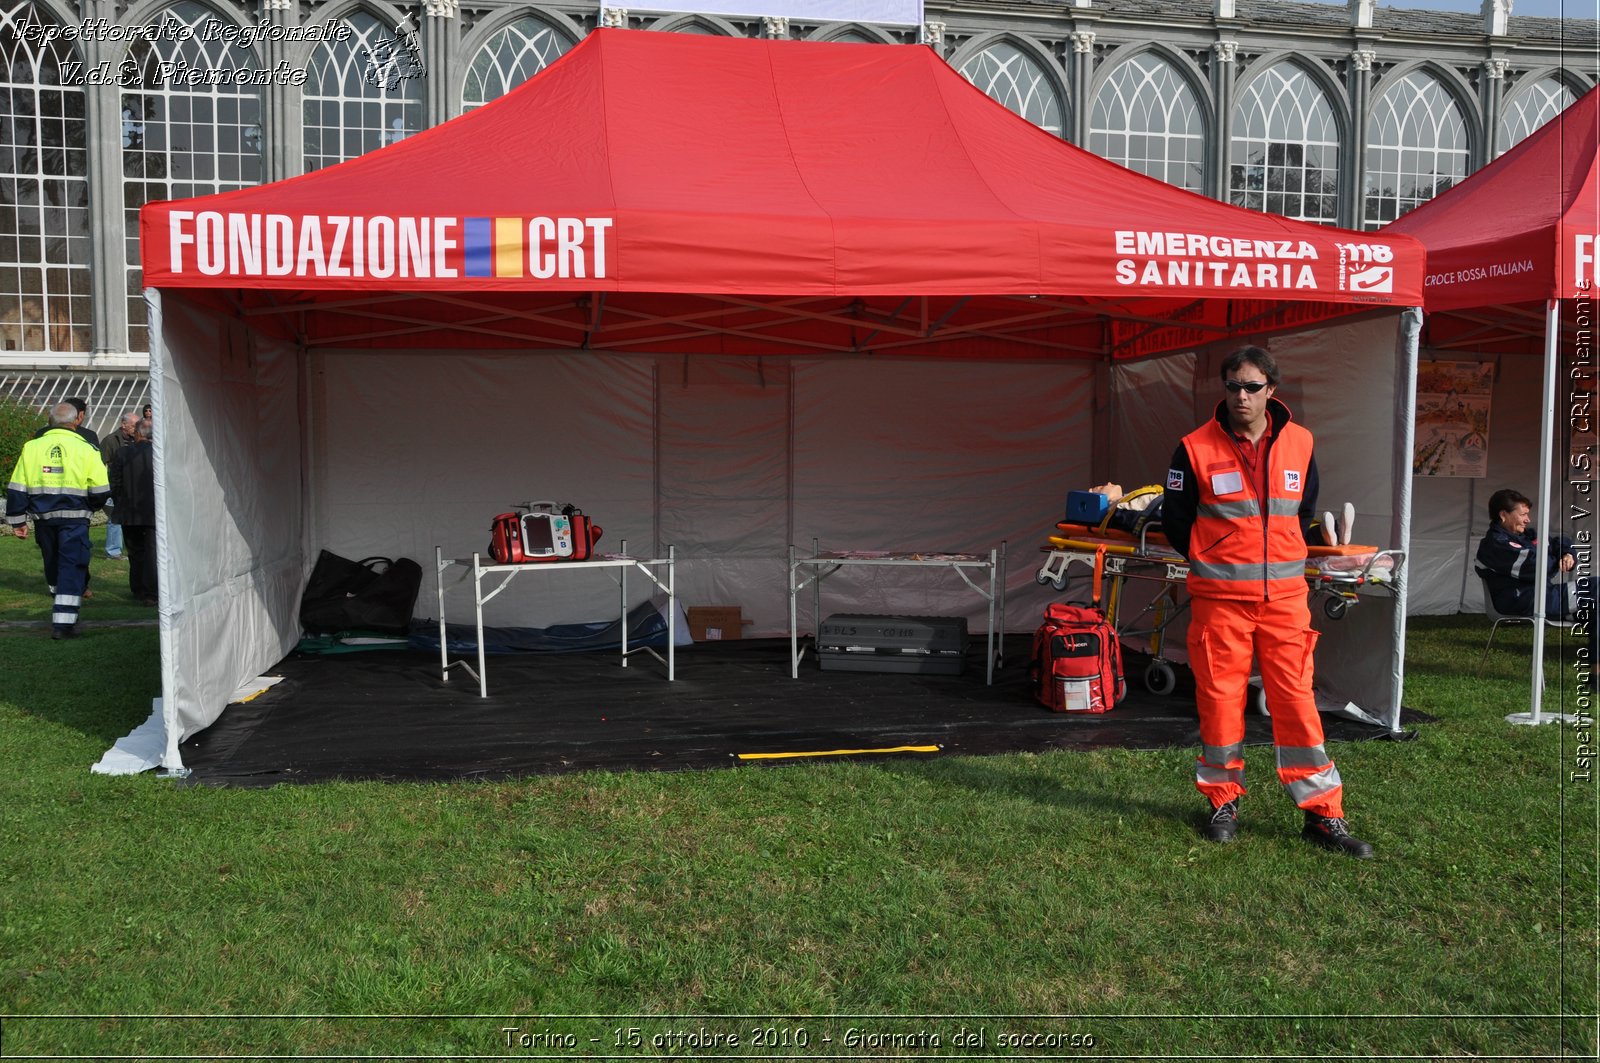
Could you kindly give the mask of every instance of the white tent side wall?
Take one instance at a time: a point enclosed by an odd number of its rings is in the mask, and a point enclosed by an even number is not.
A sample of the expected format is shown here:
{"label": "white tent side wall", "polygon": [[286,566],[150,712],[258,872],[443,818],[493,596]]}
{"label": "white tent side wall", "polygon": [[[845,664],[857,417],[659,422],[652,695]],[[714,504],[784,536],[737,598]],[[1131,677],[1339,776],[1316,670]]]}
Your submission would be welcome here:
{"label": "white tent side wall", "polygon": [[[1080,361],[1028,365],[969,362],[904,363],[827,361],[796,367],[800,385],[796,437],[796,545],[808,550],[815,535],[824,549],[930,550],[982,553],[1007,543],[1007,625],[1013,630],[1032,630],[1055,592],[1042,589],[1033,578],[1041,560],[1038,548],[1063,514],[1066,492],[1089,482],[1092,446],[1094,362]],[[970,629],[980,631],[988,606],[949,571],[923,570],[922,577],[909,580],[903,570],[863,568],[829,578],[822,611],[968,616]]]}
{"label": "white tent side wall", "polygon": [[[1482,589],[1473,567],[1477,545],[1488,527],[1487,500],[1498,489],[1511,486],[1538,502],[1540,411],[1542,403],[1542,357],[1524,354],[1483,354],[1471,351],[1422,352],[1423,360],[1496,362],[1489,418],[1487,474],[1482,478],[1415,476],[1414,555],[1410,610],[1415,615],[1482,612]],[[1554,530],[1570,535],[1573,529],[1564,526],[1568,517],[1559,490],[1550,505]],[[1558,439],[1554,441],[1557,469],[1562,469],[1567,456]]]}
{"label": "white tent side wall", "polygon": [[[815,536],[825,549],[986,552],[1006,541],[1018,555],[1009,579],[1016,627],[1033,627],[1045,601],[1034,579],[1037,546],[1059,518],[1065,493],[1088,477],[1093,367],[1088,361],[1037,365],[949,362],[614,356],[572,352],[440,356],[344,352],[313,356],[313,401],[325,434],[314,455],[314,529],[308,555],[323,547],[353,559],[373,554],[432,559],[436,545],[457,559],[486,550],[490,517],[527,498],[575,503],[604,528],[600,549],[650,553],[677,548],[679,597],[684,605],[740,605],[751,637],[787,634],[785,559],[790,542],[807,552]],[[824,611],[966,615],[974,625],[987,618],[987,604],[949,572],[864,569],[828,580]],[[532,574],[484,607],[491,625],[539,627],[614,618],[616,607],[608,574]],[[472,618],[471,592],[462,569],[447,572],[446,614],[458,622]],[[418,612],[432,613],[432,594],[425,594]]]}
{"label": "white tent side wall", "polygon": [[[458,354],[353,352],[310,355],[312,402],[321,431],[311,458],[312,513],[308,556],[324,548],[353,560],[374,556],[414,558],[426,574],[417,616],[436,614],[432,572],[435,545],[448,559],[487,553],[491,518],[524,501],[574,502],[604,530],[596,549],[615,552],[623,538],[639,554],[652,551],[654,417],[652,366],[648,361],[572,353]],[[504,626],[541,626],[615,617],[616,601],[606,569],[590,573],[524,577],[485,607],[485,623]],[[449,616],[454,622],[473,622],[469,571],[458,567],[447,572]]]}
{"label": "white tent side wall", "polygon": [[[1355,540],[1389,549],[1407,549],[1409,530],[1403,520],[1410,461],[1396,456],[1408,452],[1410,401],[1403,380],[1409,352],[1415,352],[1416,314],[1384,313],[1372,317],[1264,339],[1263,344],[1277,360],[1284,381],[1276,394],[1313,434],[1320,481],[1319,508],[1339,512],[1347,500],[1356,507]],[[1186,357],[1117,367],[1112,469],[1125,489],[1162,481],[1171,456],[1181,437],[1212,414],[1223,396],[1219,372],[1221,361],[1240,343],[1231,340]],[[1317,688],[1340,703],[1348,701],[1391,726],[1397,723],[1403,666],[1403,600],[1385,590],[1366,594],[1338,620],[1326,615],[1320,598],[1312,598],[1313,623],[1320,633],[1317,654]],[[1166,656],[1184,661],[1187,614],[1167,630]],[[1135,590],[1136,604],[1150,597]]]}
{"label": "white tent side wall", "polygon": [[1111,416],[1113,420],[1109,470],[1110,480],[1130,492],[1143,486],[1162,485],[1172,454],[1182,435],[1195,426],[1182,427],[1190,419],[1200,423],[1193,410],[1204,394],[1197,389],[1196,354],[1188,353],[1113,366]]}
{"label": "white tent side wall", "polygon": [[[160,375],[159,470],[165,765],[178,767],[177,744],[216,719],[237,687],[279,661],[298,641],[298,595],[320,547],[349,556],[411,556],[430,569],[435,544],[458,558],[486,548],[489,518],[523,500],[574,501],[606,529],[600,548],[614,551],[624,538],[637,554],[678,547],[683,604],[739,604],[759,636],[787,629],[783,557],[789,540],[837,549],[976,551],[1009,542],[1007,627],[1030,631],[1055,591],[1037,585],[1038,546],[1060,516],[1066,491],[1091,485],[1096,362],[1019,364],[847,359],[629,357],[583,353],[332,352],[303,355],[169,291],[153,344]],[[1284,397],[1317,435],[1325,499],[1355,501],[1366,528],[1388,530],[1393,518],[1396,405],[1393,381],[1397,314],[1273,340],[1289,381]],[[1108,433],[1114,467],[1130,453],[1153,465],[1145,477],[1124,474],[1124,485],[1161,476],[1172,445],[1214,404],[1215,351],[1132,372],[1139,408]],[[950,573],[864,570],[828,582],[822,612],[907,612],[986,618],[985,603]],[[528,575],[486,609],[489,624],[542,626],[612,617],[615,584],[600,573]],[[1391,690],[1389,624],[1323,625],[1374,635],[1351,668]],[[471,620],[471,593],[454,569],[446,603],[451,619]],[[1358,704],[1386,708],[1382,693],[1363,689]],[[432,613],[431,578],[419,599],[418,616]],[[1385,607],[1376,596],[1359,607],[1369,621]]]}
{"label": "white tent side wall", "polygon": [[299,359],[293,347],[257,336],[241,322],[217,316],[176,293],[149,293],[157,465],[157,545],[161,586],[160,636],[163,660],[163,695],[159,711],[165,728],[158,761],[168,768],[182,767],[177,745],[216,720],[240,684],[276,664],[298,641],[297,603],[305,573]]}

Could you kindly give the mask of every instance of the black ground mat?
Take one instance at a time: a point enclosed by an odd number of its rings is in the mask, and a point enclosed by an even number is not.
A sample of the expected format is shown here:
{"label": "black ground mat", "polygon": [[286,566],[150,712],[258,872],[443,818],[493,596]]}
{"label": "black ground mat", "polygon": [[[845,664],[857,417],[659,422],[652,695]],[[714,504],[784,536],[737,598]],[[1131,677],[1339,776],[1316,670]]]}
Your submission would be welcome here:
{"label": "black ground mat", "polygon": [[[327,656],[293,653],[270,672],[284,680],[251,701],[230,706],[214,725],[181,746],[184,762],[201,785],[259,786],[340,779],[397,780],[495,779],[586,770],[673,770],[791,762],[811,754],[896,757],[1122,747],[1136,749],[1199,746],[1190,675],[1180,667],[1177,690],[1166,698],[1148,694],[1139,681],[1145,662],[1128,656],[1129,696],[1114,712],[1093,716],[1052,714],[1033,700],[1026,679],[1028,636],[1007,638],[1007,664],[986,687],[980,642],[961,677],[821,671],[808,653],[797,679],[789,679],[788,640],[752,640],[697,644],[677,652],[677,682],[666,683],[664,666],[641,655],[622,668],[615,653],[494,656],[488,662],[490,697],[479,699],[477,682],[458,669],[442,683],[437,655],[392,650]],[[1383,738],[1387,731],[1349,720],[1324,717],[1329,739]],[[1251,744],[1270,742],[1269,720],[1252,715],[1246,729]],[[902,747],[937,747],[930,752],[902,751]]]}

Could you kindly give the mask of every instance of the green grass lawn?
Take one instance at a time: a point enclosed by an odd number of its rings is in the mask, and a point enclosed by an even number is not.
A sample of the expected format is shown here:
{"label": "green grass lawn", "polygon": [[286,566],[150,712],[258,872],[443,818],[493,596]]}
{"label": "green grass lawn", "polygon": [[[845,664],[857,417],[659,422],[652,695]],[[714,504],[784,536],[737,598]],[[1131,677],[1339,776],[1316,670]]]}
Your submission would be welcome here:
{"label": "green grass lawn", "polygon": [[[1595,1058],[1597,784],[1583,773],[1593,729],[1509,727],[1502,716],[1526,708],[1527,629],[1503,632],[1483,676],[1473,674],[1488,626],[1479,616],[1413,620],[1406,703],[1435,717],[1411,742],[1334,743],[1354,827],[1379,847],[1372,862],[1342,860],[1298,840],[1299,817],[1272,781],[1268,749],[1250,750],[1253,783],[1238,845],[1205,846],[1196,835],[1191,751],[1064,753],[868,764],[832,763],[685,773],[591,774],[478,784],[355,784],[226,791],[87,772],[109,743],[145,719],[159,686],[155,628],[95,624],[151,616],[128,596],[125,565],[98,561],[84,639],[53,644],[46,626],[0,625],[0,808],[0,1011],[4,1056],[289,1055],[405,1057],[945,1055],[1110,1058]],[[0,621],[49,617],[33,544],[0,539]],[[1550,635],[1548,702],[1577,707],[1562,646]]]}

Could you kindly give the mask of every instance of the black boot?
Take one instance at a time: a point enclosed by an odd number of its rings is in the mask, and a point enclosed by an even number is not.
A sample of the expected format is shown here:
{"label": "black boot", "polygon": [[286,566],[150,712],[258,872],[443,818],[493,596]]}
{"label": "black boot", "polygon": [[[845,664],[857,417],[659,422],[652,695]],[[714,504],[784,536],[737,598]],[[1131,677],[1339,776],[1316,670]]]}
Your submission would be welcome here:
{"label": "black boot", "polygon": [[1374,850],[1372,845],[1351,835],[1345,820],[1338,817],[1325,817],[1306,810],[1302,837],[1323,848],[1359,859],[1372,858]]}
{"label": "black boot", "polygon": [[53,624],[52,639],[56,640],[77,638],[78,634],[75,625]]}
{"label": "black boot", "polygon": [[1238,828],[1239,800],[1235,798],[1213,809],[1211,816],[1204,829],[1204,835],[1210,842],[1227,843],[1234,841]]}

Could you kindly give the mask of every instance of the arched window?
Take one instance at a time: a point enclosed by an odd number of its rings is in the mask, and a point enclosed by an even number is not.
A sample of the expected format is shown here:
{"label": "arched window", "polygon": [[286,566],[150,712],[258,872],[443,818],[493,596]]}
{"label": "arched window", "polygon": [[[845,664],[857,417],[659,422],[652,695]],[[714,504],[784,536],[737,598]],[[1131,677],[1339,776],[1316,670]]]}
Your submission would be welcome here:
{"label": "arched window", "polygon": [[1298,219],[1331,223],[1337,219],[1339,148],[1337,123],[1327,96],[1304,70],[1287,61],[1271,67],[1244,87],[1234,110],[1234,130],[1230,152],[1229,195],[1231,203]]}
{"label": "arched window", "polygon": [[415,54],[415,32],[408,22],[393,29],[365,11],[356,11],[335,21],[348,31],[342,40],[330,40],[319,46],[311,59],[303,92],[303,130],[305,170],[309,172],[350,159],[405,138],[423,127],[423,72],[419,56]]}
{"label": "arched window", "polygon": [[1365,183],[1365,222],[1373,226],[1387,223],[1448,188],[1464,177],[1469,169],[1469,148],[1466,124],[1454,99],[1432,75],[1416,70],[1385,89],[1375,103],[1369,129]]}
{"label": "arched window", "polygon": [[[148,340],[138,254],[138,209],[153,200],[200,196],[259,184],[263,174],[260,89],[250,82],[261,80],[253,52],[209,29],[220,17],[194,0],[181,0],[155,18],[150,32],[131,45],[122,70],[123,152],[129,306],[129,350],[147,350]],[[171,71],[183,71],[182,79],[169,76]]]}
{"label": "arched window", "polygon": [[1116,67],[1097,94],[1091,112],[1089,150],[1125,166],[1183,188],[1201,192],[1204,178],[1204,125],[1194,90],[1169,62],[1153,53],[1143,53]]}
{"label": "arched window", "polygon": [[961,66],[958,72],[991,97],[1034,124],[1058,136],[1063,132],[1062,105],[1044,68],[1016,45],[1002,41],[984,49]]}
{"label": "arched window", "polygon": [[0,10],[0,350],[82,352],[91,350],[90,226],[84,91],[62,84],[74,80],[76,57],[66,41],[43,42],[38,34],[23,35],[17,24],[52,25],[57,21],[39,6],[27,2]]}
{"label": "arched window", "polygon": [[1574,102],[1576,98],[1573,92],[1556,78],[1546,77],[1535,82],[1505,105],[1499,124],[1499,150],[1503,152],[1514,146]]}
{"label": "arched window", "polygon": [[546,67],[570,48],[572,42],[553,26],[537,18],[526,15],[495,33],[472,58],[466,77],[463,95],[463,110],[469,110],[500,97]]}
{"label": "arched window", "polygon": [[859,30],[850,29],[826,39],[831,43],[883,43],[883,42]]}

